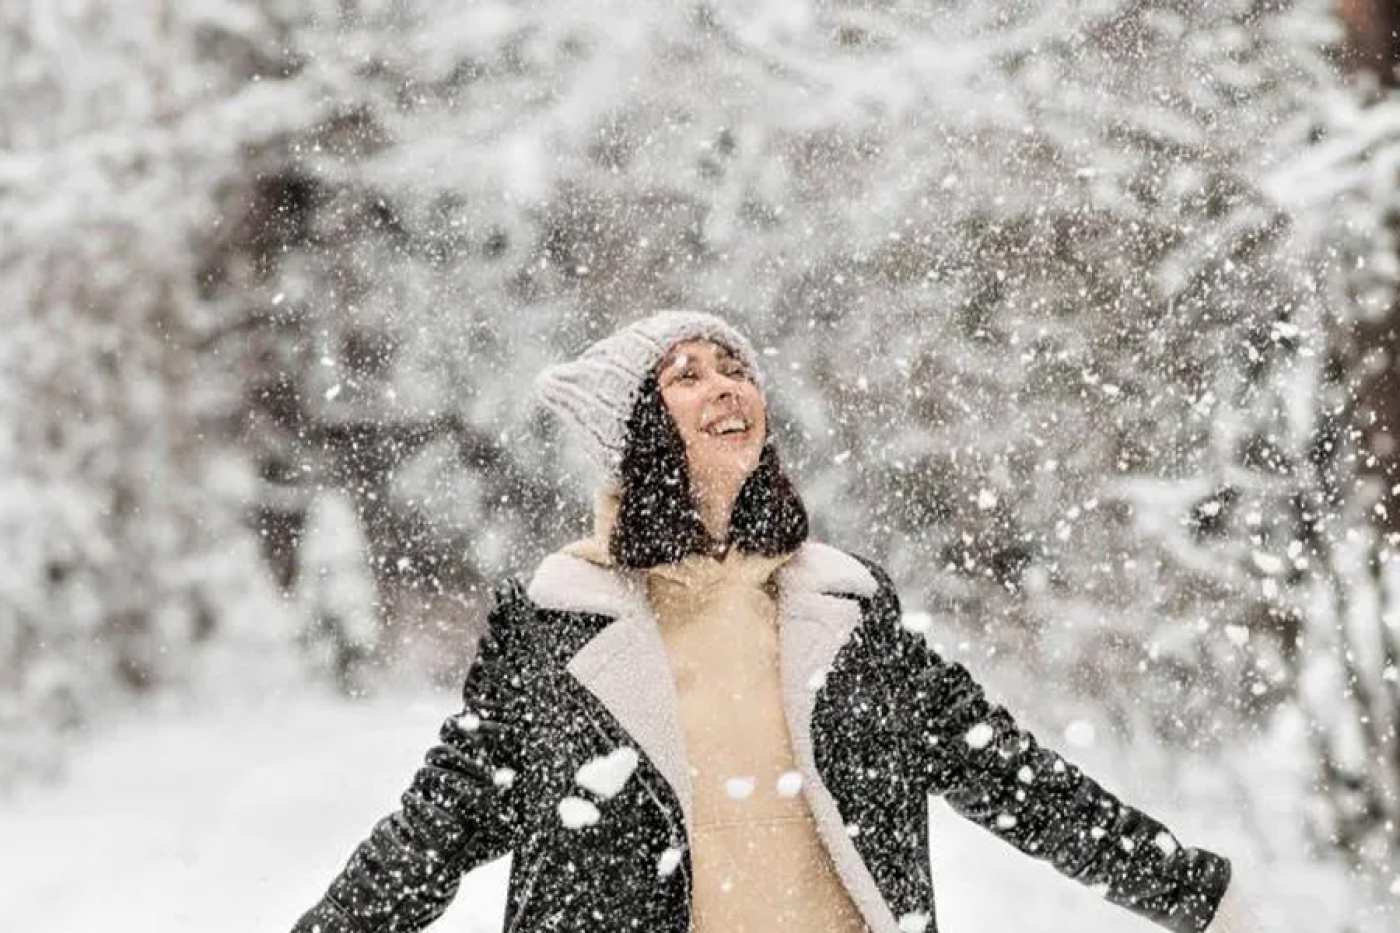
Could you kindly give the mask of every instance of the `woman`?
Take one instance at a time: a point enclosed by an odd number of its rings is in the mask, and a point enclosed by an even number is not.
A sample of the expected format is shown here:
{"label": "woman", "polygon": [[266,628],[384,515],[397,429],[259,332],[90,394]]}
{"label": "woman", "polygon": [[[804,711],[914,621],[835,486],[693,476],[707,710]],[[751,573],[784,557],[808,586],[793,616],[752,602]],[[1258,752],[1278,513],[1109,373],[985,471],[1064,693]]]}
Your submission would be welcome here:
{"label": "woman", "polygon": [[593,534],[546,557],[526,588],[511,580],[502,588],[464,687],[464,709],[446,722],[395,814],[382,820],[296,930],[311,933],[419,930],[442,913],[468,869],[513,851],[506,930],[933,932],[935,900],[927,849],[927,794],[941,794],[956,811],[1133,912],[1177,933],[1240,933],[1258,928],[1223,856],[1181,845],[1164,826],[1116,798],[993,706],[962,664],[946,661],[904,625],[891,579],[873,562],[808,538],[807,510],[782,468],[768,426],[762,378],[750,343],[723,320],[707,314],[668,310],[631,324],[539,377],[539,396],[564,420],[609,479],[597,501]]}

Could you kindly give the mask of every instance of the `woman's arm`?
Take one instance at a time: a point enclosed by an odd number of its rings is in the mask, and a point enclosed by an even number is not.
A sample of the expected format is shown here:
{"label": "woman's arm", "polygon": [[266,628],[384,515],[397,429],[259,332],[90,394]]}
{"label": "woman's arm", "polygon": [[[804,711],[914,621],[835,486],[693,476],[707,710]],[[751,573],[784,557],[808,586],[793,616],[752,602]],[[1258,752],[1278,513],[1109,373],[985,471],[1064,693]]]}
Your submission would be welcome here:
{"label": "woman's arm", "polygon": [[401,799],[401,809],[379,821],[368,838],[359,844],[322,899],[299,919],[293,933],[400,933],[419,930],[440,916],[456,894],[461,874],[514,848],[528,817],[519,787],[532,712],[522,687],[528,652],[516,614],[532,609],[514,581],[496,595],[498,600],[463,685],[463,710],[442,724],[438,744],[431,748]]}
{"label": "woman's arm", "polygon": [[881,584],[867,609],[880,622],[869,630],[870,645],[879,655],[886,692],[877,714],[889,729],[906,779],[927,793],[942,795],[956,812],[986,828],[1029,855],[1048,862],[1061,873],[1096,889],[1108,900],[1176,933],[1256,933],[1261,929],[1249,896],[1230,860],[1209,850],[1183,846],[1161,822],[1126,804],[1019,725],[1005,708],[990,702],[963,664],[947,661],[931,648],[922,633],[905,628],[894,583],[878,563],[860,558]]}
{"label": "woman's arm", "polygon": [[1183,846],[1162,823],[1126,804],[1020,726],[1004,708],[991,702],[961,663],[948,663],[929,648],[920,634],[907,633],[919,643],[905,646],[917,661],[904,695],[915,708],[909,719],[917,733],[910,737],[911,766],[916,780],[929,792],[942,795],[954,810],[1073,879],[1098,889],[1107,899],[1177,933],[1243,933],[1256,929],[1252,911],[1233,889],[1231,861],[1208,850]]}

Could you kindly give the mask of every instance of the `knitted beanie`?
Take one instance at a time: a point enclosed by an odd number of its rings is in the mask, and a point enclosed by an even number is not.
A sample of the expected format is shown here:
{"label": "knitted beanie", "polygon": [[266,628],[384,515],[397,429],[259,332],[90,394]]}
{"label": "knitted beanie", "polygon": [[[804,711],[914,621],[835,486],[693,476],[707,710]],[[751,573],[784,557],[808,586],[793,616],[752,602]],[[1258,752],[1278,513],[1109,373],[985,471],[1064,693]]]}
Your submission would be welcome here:
{"label": "knitted beanie", "polygon": [[582,443],[586,452],[613,482],[620,481],[620,467],[626,440],[626,426],[644,379],[674,344],[692,339],[710,339],[727,347],[747,366],[761,392],[763,383],[755,352],[747,339],[728,323],[713,314],[681,310],[665,310],[635,322],[590,345],[577,359],[547,367],[535,379],[535,396],[566,423]]}

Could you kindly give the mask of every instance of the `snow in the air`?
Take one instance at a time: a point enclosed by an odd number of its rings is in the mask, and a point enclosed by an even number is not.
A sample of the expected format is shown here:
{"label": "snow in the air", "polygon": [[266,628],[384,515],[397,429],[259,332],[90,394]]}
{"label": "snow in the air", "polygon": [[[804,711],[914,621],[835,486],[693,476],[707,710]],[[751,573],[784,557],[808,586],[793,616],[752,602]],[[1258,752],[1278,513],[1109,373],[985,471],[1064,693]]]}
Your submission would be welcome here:
{"label": "snow in the air", "polygon": [[756,780],[753,776],[746,775],[742,776],[730,777],[725,780],[725,792],[728,797],[735,800],[742,800],[751,796],[755,790]]}
{"label": "snow in the air", "polygon": [[600,818],[600,812],[597,806],[591,801],[576,796],[567,796],[560,800],[557,808],[561,823],[571,829],[580,829],[597,823]]}
{"label": "snow in the air", "polygon": [[[444,737],[474,762],[487,794],[509,799],[535,777],[484,751],[508,735],[497,700],[461,702],[496,586],[590,529],[596,473],[583,452],[531,399],[533,376],[643,313],[673,305],[719,312],[750,337],[769,386],[769,426],[819,539],[876,561],[898,588],[904,648],[957,662],[1059,761],[1016,767],[1014,800],[1062,785],[1076,767],[1171,827],[1133,854],[1142,861],[1198,845],[1226,854],[1274,933],[1389,933],[1400,926],[1400,348],[1400,96],[1395,5],[1377,0],[992,0],[988,2],[273,0],[0,3],[0,830],[0,928],[46,933],[286,930],[318,897]],[[934,795],[929,844],[939,915],[897,914],[900,931],[1129,931],[1149,926],[1004,840],[1030,821],[994,808],[975,826]],[[550,832],[589,841],[651,780],[643,749],[589,727],[598,757],[570,763],[541,807]],[[940,743],[926,724],[912,724],[910,747],[988,766],[1026,751],[983,711]],[[441,929],[499,930],[509,857],[471,872]],[[804,775],[742,763],[705,777],[736,802],[771,793],[802,802]],[[838,662],[783,688],[806,703],[851,680]],[[664,879],[693,856],[674,838],[655,864]],[[935,709],[934,679],[899,685]]]}
{"label": "snow in the air", "polygon": [[605,756],[593,759],[581,766],[576,773],[576,781],[581,786],[605,799],[615,796],[622,788],[637,766],[639,759],[636,749],[629,746],[624,746],[616,749]]}
{"label": "snow in the air", "polygon": [[659,859],[657,869],[659,876],[666,877],[673,873],[682,861],[683,853],[679,848],[673,846],[665,849]]}
{"label": "snow in the air", "polygon": [[980,722],[969,728],[964,738],[968,746],[975,749],[985,748],[995,734],[990,724],[984,722]]}
{"label": "snow in the air", "polygon": [[794,769],[782,773],[777,779],[775,788],[780,797],[795,797],[800,793],[803,782],[802,774]]}
{"label": "snow in the air", "polygon": [[929,925],[931,918],[928,914],[918,912],[903,914],[898,921],[898,928],[901,933],[923,933]]}

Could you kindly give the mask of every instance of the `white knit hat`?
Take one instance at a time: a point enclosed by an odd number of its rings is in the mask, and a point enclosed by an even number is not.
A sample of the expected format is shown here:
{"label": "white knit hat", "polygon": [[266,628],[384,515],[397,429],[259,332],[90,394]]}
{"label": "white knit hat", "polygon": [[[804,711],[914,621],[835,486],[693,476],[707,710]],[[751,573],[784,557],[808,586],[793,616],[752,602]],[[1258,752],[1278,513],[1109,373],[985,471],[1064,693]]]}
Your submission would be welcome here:
{"label": "white knit hat", "polygon": [[675,343],[704,337],[727,346],[746,365],[761,392],[763,383],[755,352],[747,339],[723,319],[708,313],[667,309],[635,322],[592,344],[575,360],[546,367],[535,380],[536,396],[574,430],[589,455],[613,481],[620,481],[620,467],[626,440],[626,425],[644,379]]}

